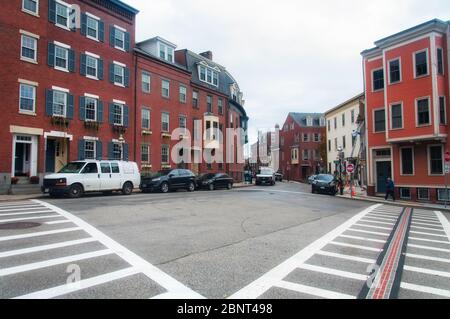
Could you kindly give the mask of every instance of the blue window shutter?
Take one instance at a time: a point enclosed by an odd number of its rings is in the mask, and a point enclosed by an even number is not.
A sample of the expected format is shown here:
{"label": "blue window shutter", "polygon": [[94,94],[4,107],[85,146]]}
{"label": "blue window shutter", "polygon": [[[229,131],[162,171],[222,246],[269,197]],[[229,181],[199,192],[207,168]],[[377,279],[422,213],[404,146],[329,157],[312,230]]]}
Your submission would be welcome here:
{"label": "blue window shutter", "polygon": [[110,46],[113,47],[115,46],[115,28],[114,26],[110,26]]}
{"label": "blue window shutter", "polygon": [[72,18],[69,22],[69,26],[72,32],[76,32],[77,19],[77,15],[75,9],[72,9],[70,10],[69,19]]}
{"label": "blue window shutter", "polygon": [[74,112],[74,96],[70,94],[67,94],[67,109],[66,118],[71,119],[73,118]]}
{"label": "blue window shutter", "polygon": [[130,34],[127,32],[125,32],[125,49],[128,53],[130,50]]}
{"label": "blue window shutter", "polygon": [[123,159],[124,161],[128,161],[129,159],[129,145],[125,143],[124,145],[123,143]]}
{"label": "blue window shutter", "polygon": [[126,106],[123,106],[123,125],[126,127],[128,127],[129,121],[129,110],[128,106],[124,105]]}
{"label": "blue window shutter", "polygon": [[130,71],[128,68],[124,68],[124,83],[125,87],[129,87]]}
{"label": "blue window shutter", "polygon": [[81,54],[80,57],[80,74],[84,76],[86,75],[86,67],[87,69],[86,63],[86,59],[87,59],[85,54]]}
{"label": "blue window shutter", "polygon": [[113,142],[109,142],[108,145],[108,159],[111,160],[114,158],[113,146],[114,144]]}
{"label": "blue window shutter", "polygon": [[68,54],[69,58],[69,71],[71,72],[75,72],[75,51],[73,50],[69,50]]}
{"label": "blue window shutter", "polygon": [[52,67],[54,67],[55,63],[55,45],[52,43],[48,43],[48,65]]}
{"label": "blue window shutter", "polygon": [[82,13],[81,16],[81,34],[85,36],[87,35],[87,15],[84,13]]}
{"label": "blue window shutter", "polygon": [[102,143],[101,141],[97,141],[96,144],[96,159],[98,160],[102,160],[103,157],[102,152]]}
{"label": "blue window shutter", "polygon": [[78,144],[78,159],[80,160],[84,160],[85,158],[85,143],[84,139],[79,139]]}
{"label": "blue window shutter", "polygon": [[112,63],[110,63],[109,68],[109,74],[110,82],[113,83],[114,83],[114,64]]}
{"label": "blue window shutter", "polygon": [[98,24],[99,32],[98,36],[99,34],[99,41],[104,42],[104,23],[103,21],[99,21]]}
{"label": "blue window shutter", "polygon": [[81,96],[79,100],[79,114],[80,120],[84,121],[85,119],[85,104],[86,100],[84,96]]}
{"label": "blue window shutter", "polygon": [[48,14],[49,16],[49,21],[52,23],[56,23],[56,1],[54,0],[49,0],[48,8],[49,12]]}
{"label": "blue window shutter", "polygon": [[99,123],[103,122],[103,101],[99,100],[98,100],[97,105],[97,122],[99,122]]}
{"label": "blue window shutter", "polygon": [[115,103],[110,103],[109,106],[109,122],[110,124],[114,124],[113,110],[114,104]]}
{"label": "blue window shutter", "polygon": [[103,80],[104,76],[104,63],[102,59],[98,59],[98,78],[99,80]]}
{"label": "blue window shutter", "polygon": [[53,91],[48,89],[46,89],[46,115],[48,116],[52,116],[53,114]]}

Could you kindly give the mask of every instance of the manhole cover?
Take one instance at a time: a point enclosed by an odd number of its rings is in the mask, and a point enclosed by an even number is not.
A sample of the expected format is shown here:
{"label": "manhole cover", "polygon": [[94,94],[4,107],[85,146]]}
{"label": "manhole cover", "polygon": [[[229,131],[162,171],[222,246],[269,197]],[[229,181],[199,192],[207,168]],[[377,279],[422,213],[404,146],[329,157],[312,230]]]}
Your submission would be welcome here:
{"label": "manhole cover", "polygon": [[21,229],[25,229],[37,227],[41,225],[40,223],[26,222],[15,222],[17,223],[12,223],[0,224],[0,230],[6,230]]}

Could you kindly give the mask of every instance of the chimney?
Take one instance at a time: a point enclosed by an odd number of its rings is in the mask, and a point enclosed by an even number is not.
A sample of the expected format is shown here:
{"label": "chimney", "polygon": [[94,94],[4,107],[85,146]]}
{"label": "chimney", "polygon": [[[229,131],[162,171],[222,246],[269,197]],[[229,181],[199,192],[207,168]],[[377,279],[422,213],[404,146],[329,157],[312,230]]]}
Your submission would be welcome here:
{"label": "chimney", "polygon": [[213,56],[211,51],[205,51],[207,52],[200,53],[200,55],[212,61],[213,60]]}

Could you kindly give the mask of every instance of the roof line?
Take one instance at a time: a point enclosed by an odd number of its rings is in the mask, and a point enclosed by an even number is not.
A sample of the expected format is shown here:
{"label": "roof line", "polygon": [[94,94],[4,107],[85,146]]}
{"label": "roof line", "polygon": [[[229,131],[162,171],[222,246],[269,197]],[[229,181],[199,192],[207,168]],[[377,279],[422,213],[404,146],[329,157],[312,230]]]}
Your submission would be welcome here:
{"label": "roof line", "polygon": [[327,115],[331,113],[345,105],[355,100],[360,99],[360,98],[365,96],[365,93],[363,92],[345,101],[325,112],[324,115]]}

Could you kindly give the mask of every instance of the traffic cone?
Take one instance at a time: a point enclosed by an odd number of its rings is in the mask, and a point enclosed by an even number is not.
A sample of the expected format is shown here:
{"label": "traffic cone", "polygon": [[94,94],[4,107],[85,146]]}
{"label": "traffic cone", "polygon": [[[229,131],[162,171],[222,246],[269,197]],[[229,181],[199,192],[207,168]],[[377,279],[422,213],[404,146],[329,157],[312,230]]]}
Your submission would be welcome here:
{"label": "traffic cone", "polygon": [[353,186],[351,188],[351,193],[354,198],[356,195],[356,188],[357,187]]}

